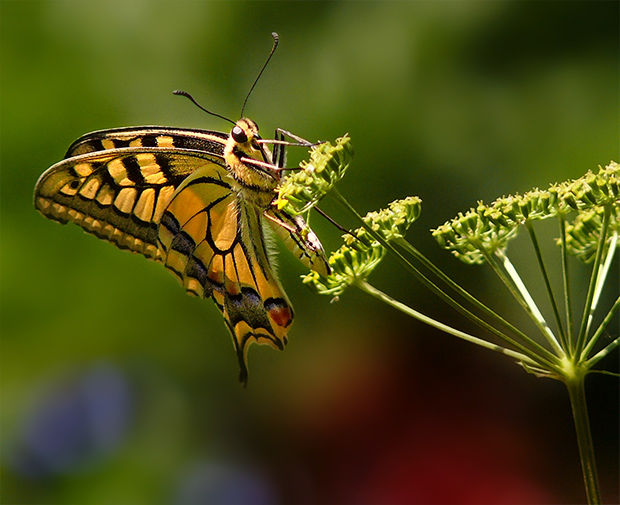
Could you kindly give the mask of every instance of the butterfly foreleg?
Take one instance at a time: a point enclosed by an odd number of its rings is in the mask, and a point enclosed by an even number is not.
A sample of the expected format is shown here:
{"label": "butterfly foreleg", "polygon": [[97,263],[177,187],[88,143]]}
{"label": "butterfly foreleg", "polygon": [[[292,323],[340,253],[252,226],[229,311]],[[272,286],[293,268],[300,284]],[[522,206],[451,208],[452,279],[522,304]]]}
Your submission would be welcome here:
{"label": "butterfly foreleg", "polygon": [[296,141],[295,143],[288,142],[287,145],[293,145],[309,147],[313,146],[318,144],[309,141],[286,130],[280,128],[276,128],[275,138],[279,140],[284,141],[284,137],[286,136]]}
{"label": "butterfly foreleg", "polygon": [[285,168],[277,166],[274,162],[274,164],[262,161],[247,157],[242,157],[238,159],[246,165],[250,165],[258,168],[260,172],[265,172],[271,175],[271,172],[280,172]]}
{"label": "butterfly foreleg", "polygon": [[[259,140],[260,143],[269,144],[273,144],[273,162],[275,166],[281,169],[284,169],[286,164],[286,146],[313,147],[323,142],[311,142],[286,130],[279,128],[277,128],[275,132],[274,139],[263,139]],[[288,137],[294,140],[293,142],[284,139]]]}
{"label": "butterfly foreleg", "polygon": [[298,228],[284,221],[272,213],[270,212],[264,212],[263,215],[265,218],[279,226],[284,228],[290,233],[298,233]]}
{"label": "butterfly foreleg", "polygon": [[274,143],[273,152],[273,160],[275,165],[280,168],[284,168],[286,165],[286,144],[284,140],[284,134],[280,132],[277,128],[275,134],[275,140],[278,141]]}

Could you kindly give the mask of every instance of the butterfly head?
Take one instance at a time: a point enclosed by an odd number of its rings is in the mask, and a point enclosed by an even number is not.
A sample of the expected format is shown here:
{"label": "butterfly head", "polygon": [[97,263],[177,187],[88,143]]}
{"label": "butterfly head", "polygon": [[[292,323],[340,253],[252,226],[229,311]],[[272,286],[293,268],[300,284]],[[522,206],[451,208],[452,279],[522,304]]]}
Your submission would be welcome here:
{"label": "butterfly head", "polygon": [[280,178],[279,172],[273,164],[271,150],[262,142],[257,124],[250,119],[244,118],[237,121],[230,134],[224,150],[224,159],[233,178],[244,187],[264,191],[272,191],[276,186]]}
{"label": "butterfly head", "polygon": [[242,118],[235,125],[231,131],[230,137],[241,150],[249,154],[254,150],[260,151],[261,148],[258,142],[260,138],[258,126],[252,119]]}

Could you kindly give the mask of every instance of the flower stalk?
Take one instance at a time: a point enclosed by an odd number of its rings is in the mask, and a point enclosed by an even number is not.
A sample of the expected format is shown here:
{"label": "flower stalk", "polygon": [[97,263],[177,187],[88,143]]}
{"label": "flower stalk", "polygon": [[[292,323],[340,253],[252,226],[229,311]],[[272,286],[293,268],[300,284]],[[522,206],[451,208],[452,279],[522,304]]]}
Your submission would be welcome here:
{"label": "flower stalk", "polygon": [[589,504],[602,504],[595,457],[590,425],[588,416],[584,386],[585,373],[576,373],[572,378],[568,378],[565,382],[568,390],[577,438],[585,489]]}

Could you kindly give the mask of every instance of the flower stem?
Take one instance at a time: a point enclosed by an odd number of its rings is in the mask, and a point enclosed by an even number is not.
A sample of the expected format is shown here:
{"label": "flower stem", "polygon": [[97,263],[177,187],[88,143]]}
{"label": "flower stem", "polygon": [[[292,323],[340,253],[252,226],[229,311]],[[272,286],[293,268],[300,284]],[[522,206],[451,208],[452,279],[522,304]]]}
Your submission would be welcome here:
{"label": "flower stem", "polygon": [[[604,319],[601,323],[584,350],[583,356],[587,357],[598,340],[599,338],[605,331],[615,314],[620,309],[620,296],[619,296]],[[585,363],[589,369],[590,368],[605,356],[609,354],[614,348],[618,346],[620,340],[620,336],[606,346],[595,355],[589,359]]]}
{"label": "flower stem", "polygon": [[526,220],[524,224],[530,236],[539,266],[553,311],[558,329],[561,347],[565,349],[567,348],[567,341],[564,326],[561,318],[556,300],[544,261],[540,247],[533,224],[530,220]]}
{"label": "flower stem", "polygon": [[424,285],[453,308],[478,325],[496,336],[509,345],[516,348],[520,353],[529,357],[528,363],[533,362],[537,364],[536,366],[544,369],[557,371],[560,363],[557,357],[520,333],[530,345],[525,345],[516,341],[501,331],[485,321],[460,304],[429,279],[383,237],[369,226],[345,198],[335,188],[329,193],[335,200],[358,219],[364,229],[387,250],[394,255],[398,261]]}
{"label": "flower stem", "polygon": [[363,291],[375,297],[381,301],[422,322],[454,336],[489,349],[505,354],[529,365],[536,366],[540,365],[521,353],[489,342],[466,333],[451,327],[433,319],[390,297],[390,296],[376,288],[365,281],[358,281],[355,285]]}
{"label": "flower stem", "polygon": [[601,278],[601,268],[604,252],[608,247],[606,243],[611,211],[611,207],[606,205],[599,239],[599,243],[593,265],[581,323],[576,343],[576,353],[580,355],[586,343],[587,337],[595,308],[598,301],[598,293],[600,292]]}
{"label": "flower stem", "polygon": [[564,352],[558,343],[556,338],[526,287],[515,268],[506,255],[502,251],[497,251],[495,255],[500,259],[505,272],[499,266],[495,258],[485,253],[488,262],[516,300],[519,302],[554,350],[556,355],[560,357],[564,356]]}
{"label": "flower stem", "polygon": [[565,379],[565,382],[568,389],[576,432],[587,498],[589,504],[600,504],[601,500],[591,432],[587,410],[584,386],[585,373],[579,373]]}
{"label": "flower stem", "polygon": [[566,349],[569,354],[573,352],[575,343],[573,337],[574,328],[572,306],[572,300],[570,282],[570,272],[568,262],[568,255],[566,229],[566,218],[564,214],[560,214],[560,226],[562,269],[564,296],[564,302],[566,313],[567,335],[567,345]]}
{"label": "flower stem", "polygon": [[[560,364],[559,359],[549,351],[537,343],[516,327],[477,299],[455,282],[429,260],[406,240],[402,239],[394,241],[414,258],[419,261],[436,276],[457,293],[488,316],[504,326],[518,337],[525,345],[524,347],[511,338],[505,337],[503,339],[507,344],[517,348],[524,352],[526,348],[547,361],[555,370]],[[477,324],[479,324],[477,320],[471,320]]]}
{"label": "flower stem", "polygon": [[[597,287],[593,299],[591,313],[596,310],[611,264],[611,262],[614,256],[618,237],[617,233],[611,237],[611,243],[606,252],[606,257],[599,269],[599,274],[597,280]],[[604,325],[600,325],[598,330],[592,336],[588,338],[587,342],[582,352],[582,357],[587,358],[596,343],[602,334],[602,330],[608,325],[611,319],[610,315],[612,316],[618,308],[618,299],[616,301],[607,317],[603,321]]]}

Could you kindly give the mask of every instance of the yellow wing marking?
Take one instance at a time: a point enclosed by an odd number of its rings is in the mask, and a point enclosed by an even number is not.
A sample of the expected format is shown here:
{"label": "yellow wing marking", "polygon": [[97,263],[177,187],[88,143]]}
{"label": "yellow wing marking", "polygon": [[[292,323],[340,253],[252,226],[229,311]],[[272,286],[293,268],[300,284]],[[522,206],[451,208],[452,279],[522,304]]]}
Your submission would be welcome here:
{"label": "yellow wing marking", "polygon": [[[93,150],[93,139],[74,145],[69,152],[86,150],[85,154],[70,157],[54,165],[41,176],[35,188],[35,206],[46,217],[64,223],[71,221],[79,225],[86,231],[113,243],[119,247],[143,254],[149,258],[160,259],[160,253],[157,242],[157,228],[164,211],[176,189],[188,175],[204,164],[211,164],[215,161],[222,163],[221,157],[199,152],[160,148],[117,148]],[[116,145],[117,139],[98,140],[101,146]]]}

